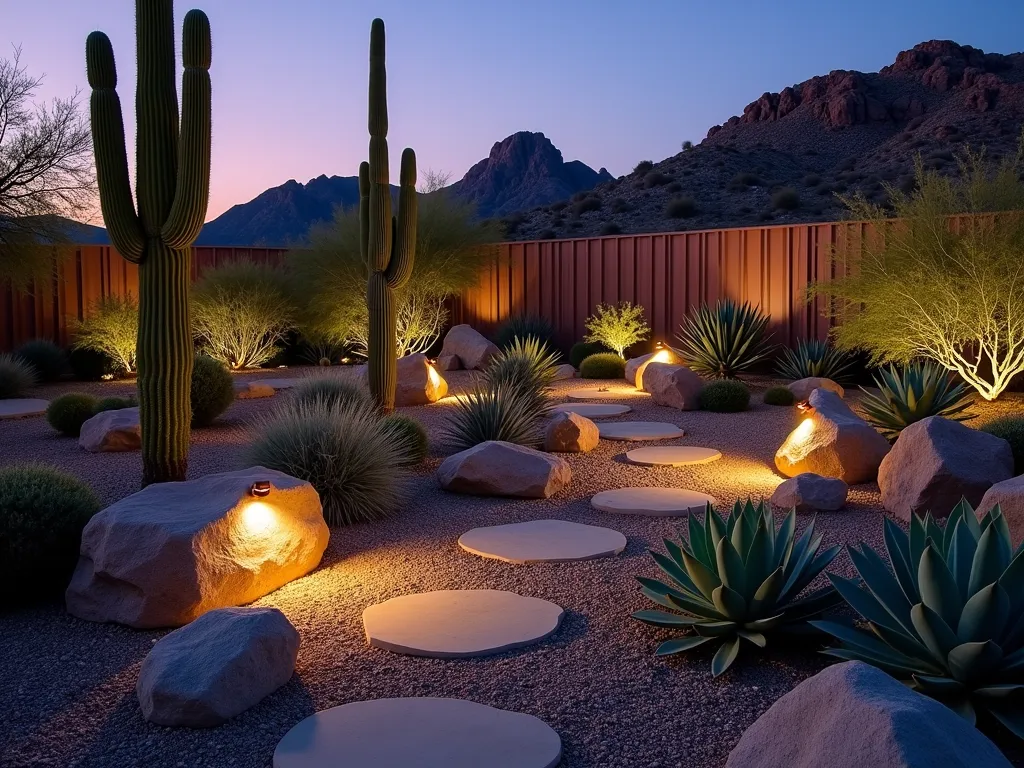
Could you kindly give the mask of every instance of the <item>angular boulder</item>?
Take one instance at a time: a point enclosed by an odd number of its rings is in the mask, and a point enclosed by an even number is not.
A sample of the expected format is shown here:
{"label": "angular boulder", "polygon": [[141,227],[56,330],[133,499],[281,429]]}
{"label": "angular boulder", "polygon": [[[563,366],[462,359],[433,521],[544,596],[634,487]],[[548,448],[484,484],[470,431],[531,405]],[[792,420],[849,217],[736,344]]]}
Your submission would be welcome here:
{"label": "angular boulder", "polygon": [[839,510],[845,505],[849,486],[841,479],[824,477],[813,473],[803,473],[782,482],[771,496],[770,503],[785,510],[796,509],[798,513]]}
{"label": "angular boulder", "polygon": [[84,422],[79,435],[79,446],[90,452],[121,452],[141,450],[141,431],[138,407],[99,412]]}
{"label": "angular boulder", "polygon": [[563,364],[556,367],[553,379],[555,381],[571,379],[575,378],[578,375],[576,370],[571,364]]}
{"label": "angular boulder", "polygon": [[963,496],[974,508],[979,506],[985,493],[994,485],[1013,476],[1014,462],[1009,443],[1001,438],[938,416],[932,416],[911,424],[902,431],[879,469],[878,482],[884,507],[900,519],[909,521],[913,514],[929,512],[938,517],[946,517]]}
{"label": "angular boulder", "polygon": [[843,387],[831,379],[819,377],[808,377],[790,383],[787,387],[793,394],[797,402],[806,401],[814,389],[825,389],[834,393],[843,399],[845,392]]}
{"label": "angular boulder", "polygon": [[676,364],[657,362],[649,362],[642,372],[643,389],[651,394],[652,400],[655,404],[686,410],[697,410],[699,406],[699,398],[705,384],[699,375],[686,366]]}
{"label": "angular boulder", "polygon": [[[91,621],[115,622],[139,628],[182,626],[213,609],[246,604],[315,569],[330,539],[318,496],[311,484],[270,469],[253,467],[242,470],[213,474],[192,481],[153,484],[95,514],[83,531],[80,557],[66,593],[67,610],[74,616]],[[251,495],[256,483],[265,484],[265,495]]]}
{"label": "angular boulder", "polygon": [[434,366],[438,371],[443,372],[458,370],[462,369],[462,363],[457,355],[450,353],[441,353],[436,359]]}
{"label": "angular boulder", "polygon": [[571,469],[565,460],[534,449],[503,441],[487,441],[448,457],[438,468],[437,477],[442,488],[449,491],[474,495],[528,498],[548,498],[570,483]]}
{"label": "angular boulder", "polygon": [[671,349],[666,347],[660,350],[633,358],[626,362],[625,371],[625,380],[639,389],[644,391],[643,376],[646,367],[652,362],[681,364],[683,360]]}
{"label": "angular boulder", "polygon": [[448,384],[423,353],[401,357],[397,362],[397,383],[395,405],[399,407],[422,405],[432,403],[446,396],[448,392]]}
{"label": "angular boulder", "polygon": [[457,356],[466,370],[479,370],[485,368],[490,359],[499,352],[498,347],[470,326],[466,324],[461,324],[450,329],[444,338],[441,355],[451,354]]}
{"label": "angular boulder", "polygon": [[202,728],[220,725],[258,703],[286,683],[293,674],[300,641],[299,634],[281,611],[275,608],[226,608],[208,612],[186,626],[169,633],[158,641],[143,661],[136,687],[136,692],[145,720],[162,726]]}
{"label": "angular boulder", "polygon": [[556,412],[548,420],[545,426],[545,430],[543,447],[546,452],[588,452],[596,447],[600,441],[599,429],[594,422],[576,413],[570,412]]}
{"label": "angular boulder", "polygon": [[836,664],[809,678],[779,699],[745,731],[727,759],[726,768],[939,768],[1010,768],[1010,763],[993,743],[971,724],[943,704],[914,691],[882,671],[858,660]]}
{"label": "angular boulder", "polygon": [[1008,525],[1014,549],[1024,540],[1024,474],[994,484],[985,493],[980,503],[976,508],[976,514],[980,518],[995,506],[999,505]]}
{"label": "angular boulder", "polygon": [[826,477],[837,478],[849,484],[868,482],[875,479],[880,464],[889,450],[889,442],[849,408],[837,394],[827,389],[817,388],[810,393],[808,403],[811,409],[802,421],[787,438],[775,455],[775,463],[780,472],[789,477],[809,472]]}

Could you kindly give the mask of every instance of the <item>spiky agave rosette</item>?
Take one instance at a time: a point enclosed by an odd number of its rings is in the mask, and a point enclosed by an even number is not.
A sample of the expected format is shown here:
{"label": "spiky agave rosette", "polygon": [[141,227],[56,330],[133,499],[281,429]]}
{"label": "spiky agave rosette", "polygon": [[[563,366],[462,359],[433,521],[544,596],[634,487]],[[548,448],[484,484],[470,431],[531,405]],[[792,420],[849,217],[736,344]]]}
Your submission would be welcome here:
{"label": "spiky agave rosette", "polygon": [[892,366],[887,370],[882,370],[875,377],[875,382],[880,391],[878,396],[862,387],[863,395],[860,404],[867,421],[889,439],[895,439],[904,428],[917,421],[935,415],[958,421],[969,419],[972,415],[968,410],[973,404],[974,399],[964,383],[957,383],[952,380],[948,371],[932,361],[917,361],[898,370]]}

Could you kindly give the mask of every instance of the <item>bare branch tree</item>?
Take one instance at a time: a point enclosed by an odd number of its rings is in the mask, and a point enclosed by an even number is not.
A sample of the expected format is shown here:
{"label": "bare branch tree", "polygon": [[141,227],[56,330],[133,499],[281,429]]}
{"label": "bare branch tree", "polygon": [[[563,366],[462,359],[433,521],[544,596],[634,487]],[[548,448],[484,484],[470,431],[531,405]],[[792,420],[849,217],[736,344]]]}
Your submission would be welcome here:
{"label": "bare branch tree", "polygon": [[439,170],[428,169],[421,173],[418,191],[422,194],[427,194],[438,191],[448,186],[452,173]]}
{"label": "bare branch tree", "polygon": [[0,282],[8,281],[21,288],[34,278],[48,274],[53,267],[53,245],[65,241],[69,233],[67,223],[61,217],[76,219],[88,214],[95,194],[95,178],[89,125],[82,113],[79,91],[67,98],[54,98],[50,104],[34,102],[33,97],[44,79],[29,74],[20,61],[22,49],[15,47],[12,59],[0,59]]}

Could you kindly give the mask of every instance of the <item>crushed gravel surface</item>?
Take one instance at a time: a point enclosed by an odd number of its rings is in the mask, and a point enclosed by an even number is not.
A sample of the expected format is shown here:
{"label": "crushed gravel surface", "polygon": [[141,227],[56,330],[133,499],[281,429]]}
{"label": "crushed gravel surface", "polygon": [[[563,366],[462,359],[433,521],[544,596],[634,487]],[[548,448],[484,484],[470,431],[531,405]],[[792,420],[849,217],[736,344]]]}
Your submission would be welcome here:
{"label": "crushed gravel surface", "polygon": [[[144,722],[133,690],[142,659],[162,633],[95,624],[71,618],[58,603],[0,615],[0,766],[269,766],[276,743],[296,722],[316,711],[358,700],[402,696],[455,697],[538,716],[563,738],[564,767],[663,768],[722,765],[741,733],[780,696],[828,662],[813,650],[777,641],[759,655],[746,648],[740,662],[718,680],[710,675],[710,653],[701,649],[681,657],[655,659],[652,651],[671,633],[632,621],[629,613],[648,606],[633,577],[659,573],[646,550],[677,534],[680,520],[605,514],[591,509],[589,499],[596,491],[639,485],[688,487],[725,499],[769,497],[781,479],[773,470],[772,454],[799,419],[794,409],[762,405],[757,391],[751,411],[735,414],[681,412],[634,397],[622,420],[667,421],[685,428],[686,436],[669,443],[717,448],[724,455],[715,463],[674,468],[634,466],[623,461],[624,451],[640,444],[603,441],[589,454],[563,454],[574,472],[570,487],[547,501],[490,499],[444,493],[431,473],[452,450],[440,433],[451,402],[402,410],[429,428],[432,454],[415,479],[413,502],[390,520],[335,530],[320,568],[255,603],[282,609],[303,637],[295,677],[278,692],[222,727],[208,730],[169,729]],[[440,660],[399,655],[367,646],[360,618],[364,607],[401,595],[430,589],[502,589],[553,601],[568,612],[558,632],[538,645],[487,658]],[[547,518],[612,527],[628,536],[622,555],[592,561],[519,566],[467,554],[456,541],[469,528]],[[86,454],[73,439],[58,437],[42,417],[0,423],[0,466],[19,460],[41,461],[63,467],[89,482],[107,504],[139,489],[140,454]],[[215,427],[194,431],[189,477],[238,468],[248,421],[287,398],[284,391],[269,399],[237,401]],[[852,486],[846,510],[817,515],[825,545],[864,541],[881,546],[881,508],[876,484]],[[32,395],[51,398],[65,391],[87,390],[106,395],[130,394],[132,383],[62,384],[38,388]],[[470,385],[472,373],[447,373],[453,392]],[[577,380],[556,383],[557,392],[602,384]],[[1020,396],[1011,396],[998,410],[1021,409]],[[833,569],[853,573],[843,552]],[[274,375],[293,376],[305,373],[292,368]]]}

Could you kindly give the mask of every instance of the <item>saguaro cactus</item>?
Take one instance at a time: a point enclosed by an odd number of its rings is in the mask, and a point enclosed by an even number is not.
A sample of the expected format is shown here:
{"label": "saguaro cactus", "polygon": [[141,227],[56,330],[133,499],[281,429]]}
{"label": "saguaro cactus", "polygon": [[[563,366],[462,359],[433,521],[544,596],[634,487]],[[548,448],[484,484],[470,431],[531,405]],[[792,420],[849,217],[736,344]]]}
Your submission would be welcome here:
{"label": "saguaro cactus", "polygon": [[392,215],[387,137],[388,123],[387,113],[384,22],[375,18],[371,26],[369,86],[369,162],[362,162],[359,169],[361,250],[368,270],[367,301],[369,314],[368,379],[371,392],[383,412],[393,411],[397,383],[396,318],[395,292],[408,282],[413,268],[417,225],[416,160],[414,151],[406,147],[401,158],[399,207],[397,218]]}
{"label": "saguaro cactus", "polygon": [[191,246],[202,227],[208,205],[211,143],[210,26],[205,13],[192,9],[184,18],[182,110],[180,126],[176,88],[172,0],[136,0],[138,78],[136,101],[137,135],[136,210],[131,197],[121,106],[116,90],[115,60],[109,38],[103,32],[90,33],[86,45],[87,72],[91,89],[91,121],[101,209],[112,242],[125,259],[139,265],[139,319],[137,357],[144,484],[185,479],[191,415],[190,386],[194,355],[188,300]]}

